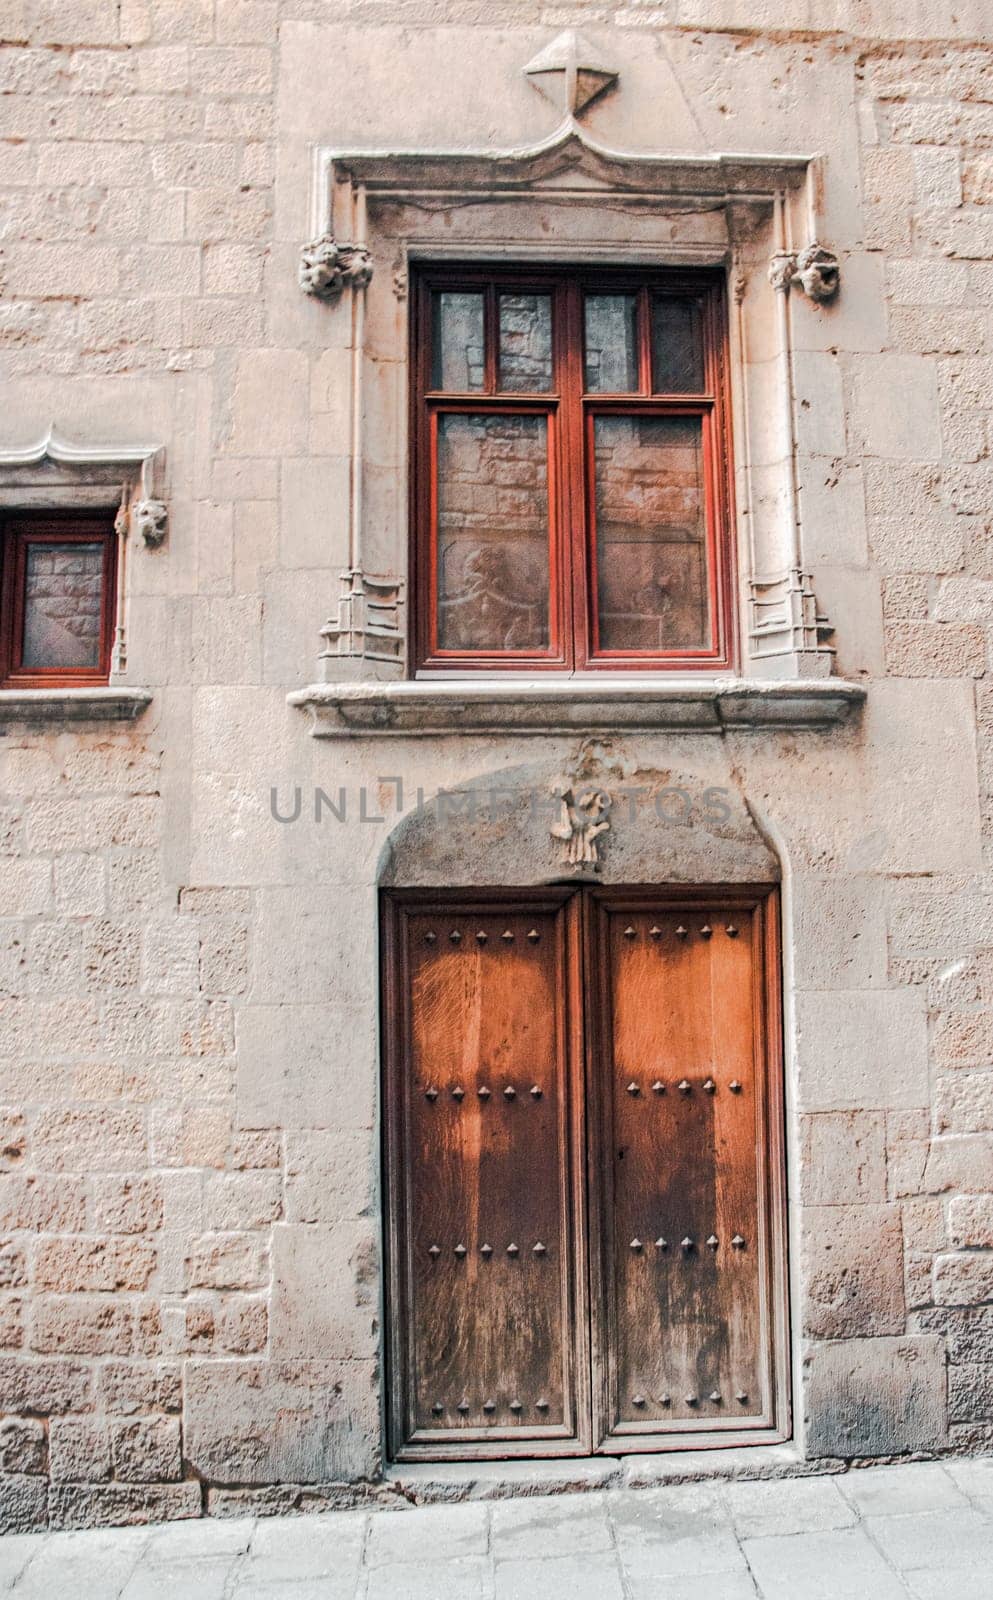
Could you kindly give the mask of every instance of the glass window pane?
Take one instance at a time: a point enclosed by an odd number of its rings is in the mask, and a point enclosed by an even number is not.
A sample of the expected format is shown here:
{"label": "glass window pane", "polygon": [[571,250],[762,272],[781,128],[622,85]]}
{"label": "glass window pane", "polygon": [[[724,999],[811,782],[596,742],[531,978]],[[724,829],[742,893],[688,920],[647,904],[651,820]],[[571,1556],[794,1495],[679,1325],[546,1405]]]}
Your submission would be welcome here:
{"label": "glass window pane", "polygon": [[98,668],[100,664],[101,622],[104,548],[102,543],[38,543],[29,543],[26,550],[25,598],[22,663],[25,668]]}
{"label": "glass window pane", "polygon": [[511,392],[548,392],[552,387],[552,331],[551,298],[546,294],[524,293],[520,294],[500,294],[499,299],[499,389]]}
{"label": "glass window pane", "polygon": [[653,299],[651,333],[652,349],[653,391],[657,393],[703,393],[705,386],[702,335],[699,304],[691,299],[660,297]]}
{"label": "glass window pane", "polygon": [[548,647],[549,554],[546,416],[442,415],[438,425],[438,642],[440,649],[467,651],[536,651]]}
{"label": "glass window pane", "polygon": [[636,299],[634,295],[596,295],[585,297],[586,389],[591,392],[637,392],[639,387],[636,323]]}
{"label": "glass window pane", "polygon": [[484,296],[480,293],[457,293],[441,292],[434,295],[432,389],[453,392],[481,392],[484,387]]}
{"label": "glass window pane", "polygon": [[600,649],[629,651],[663,651],[709,648],[711,631],[707,579],[701,418],[693,417],[603,416],[595,419],[595,497],[597,528],[597,564]]}

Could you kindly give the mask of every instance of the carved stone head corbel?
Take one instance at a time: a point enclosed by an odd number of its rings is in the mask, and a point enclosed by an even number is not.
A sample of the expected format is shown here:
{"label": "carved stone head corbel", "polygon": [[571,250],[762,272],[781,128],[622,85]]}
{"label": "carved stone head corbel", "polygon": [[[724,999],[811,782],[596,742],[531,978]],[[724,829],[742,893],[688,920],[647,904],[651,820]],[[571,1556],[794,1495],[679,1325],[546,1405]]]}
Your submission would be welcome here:
{"label": "carved stone head corbel", "polygon": [[149,548],[158,548],[163,543],[166,533],[167,507],[164,502],[148,498],[135,501],[131,508],[131,525],[136,535],[140,536]]}
{"label": "carved stone head corbel", "polygon": [[330,301],[336,299],[347,285],[355,289],[362,289],[371,281],[373,269],[370,253],[365,246],[336,241],[330,233],[326,233],[302,246],[299,268],[299,285],[303,291],[321,300]]}
{"label": "carved stone head corbel", "polygon": [[837,256],[814,240],[797,254],[795,276],[808,297],[814,301],[823,302],[832,299],[839,288],[839,264]]}

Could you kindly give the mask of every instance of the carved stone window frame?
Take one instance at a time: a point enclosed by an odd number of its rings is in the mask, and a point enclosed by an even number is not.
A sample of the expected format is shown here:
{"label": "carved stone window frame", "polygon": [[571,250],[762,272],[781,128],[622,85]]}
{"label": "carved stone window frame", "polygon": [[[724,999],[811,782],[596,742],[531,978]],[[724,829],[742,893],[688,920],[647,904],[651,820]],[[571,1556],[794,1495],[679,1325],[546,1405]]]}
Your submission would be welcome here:
{"label": "carved stone window frame", "polygon": [[0,508],[11,510],[105,511],[113,515],[117,544],[113,638],[109,684],[85,688],[11,689],[0,691],[0,729],[8,722],[55,722],[130,719],[138,715],[152,698],[147,690],[126,686],[129,545],[136,536],[152,549],[162,545],[166,535],[167,508],[163,495],[165,448],[156,444],[78,443],[59,435],[54,428],[28,446],[0,449]]}
{"label": "carved stone window frame", "polygon": [[[791,292],[827,301],[839,287],[837,259],[816,239],[822,164],[814,154],[626,152],[603,147],[568,116],[551,137],[531,147],[496,151],[314,151],[311,242],[303,251],[300,279],[304,291],[338,306],[330,314],[351,316],[349,556],[337,612],[324,627],[320,671],[323,685],[370,685],[391,679],[389,702],[417,692],[407,683],[403,609],[408,543],[405,510],[397,509],[391,548],[369,551],[364,426],[368,361],[385,357],[408,370],[407,268],[416,261],[721,266],[729,275],[729,335],[739,557],[738,594],[744,654],[738,683],[823,680],[833,672],[832,626],[818,609],[804,561],[798,477]],[[407,472],[406,410],[397,411],[398,477]],[[293,702],[326,708],[327,692],[308,699],[306,691]],[[374,700],[349,691],[351,715]],[[595,691],[574,676],[568,681],[578,697]],[[553,223],[543,234],[536,221],[543,209]],[[645,684],[645,694],[657,700],[665,688]],[[752,447],[760,423],[761,448]]]}

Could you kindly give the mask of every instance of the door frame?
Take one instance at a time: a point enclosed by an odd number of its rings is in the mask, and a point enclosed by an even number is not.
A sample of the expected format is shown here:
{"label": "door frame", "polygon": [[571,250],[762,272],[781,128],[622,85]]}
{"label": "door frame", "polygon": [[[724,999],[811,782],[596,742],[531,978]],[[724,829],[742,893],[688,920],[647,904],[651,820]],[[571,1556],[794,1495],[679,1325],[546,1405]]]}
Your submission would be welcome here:
{"label": "door frame", "polygon": [[[791,1341],[788,1254],[782,951],[779,884],[612,885],[575,881],[535,887],[384,888],[380,891],[382,1220],[384,1260],[384,1383],[387,1456],[392,1461],[568,1458],[729,1448],[783,1442],[791,1438]],[[575,1436],[478,1439],[452,1448],[456,1437],[422,1442],[406,1441],[409,1314],[408,1266],[401,1249],[403,1076],[410,1007],[402,981],[406,965],[401,937],[405,907],[440,914],[457,906],[460,912],[569,907],[565,932],[566,993],[562,996],[563,1058],[567,1076],[568,1216],[572,1231],[567,1298],[575,1335],[573,1369]],[[761,1084],[766,1157],[758,1220],[764,1234],[762,1293],[768,1312],[771,1370],[768,1418],[722,1433],[705,1432],[706,1424],[669,1433],[633,1430],[605,1440],[609,1401],[603,1343],[607,1331],[605,1099],[594,1079],[610,1028],[610,973],[604,946],[605,906],[634,912],[653,905],[670,910],[699,911],[718,900],[726,907],[752,911],[760,923],[761,962],[754,963],[755,1081]],[[569,1001],[582,996],[593,979],[599,1004],[591,1009]]]}

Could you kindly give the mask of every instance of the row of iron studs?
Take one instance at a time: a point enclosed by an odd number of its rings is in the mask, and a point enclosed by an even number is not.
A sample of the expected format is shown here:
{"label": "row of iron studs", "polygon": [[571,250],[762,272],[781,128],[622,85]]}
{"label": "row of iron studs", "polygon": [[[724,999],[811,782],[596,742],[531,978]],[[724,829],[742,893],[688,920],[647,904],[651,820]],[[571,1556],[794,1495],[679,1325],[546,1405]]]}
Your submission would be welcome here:
{"label": "row of iron studs", "polygon": [[[711,925],[705,923],[697,930],[702,938],[710,940],[715,930]],[[464,937],[459,929],[452,929],[447,937],[452,944],[459,944]],[[665,931],[654,924],[648,931],[653,941],[662,938]],[[676,938],[683,939],[688,938],[691,930],[680,924],[674,931]],[[530,943],[540,942],[541,934],[533,927],[525,936]],[[431,929],[424,933],[424,943],[431,944],[437,942],[438,934]],[[481,945],[488,943],[489,936],[483,929],[475,933],[475,941]],[[512,930],[507,929],[499,937],[505,943],[515,942],[515,935]],[[733,938],[738,936],[739,930],[734,924],[727,924],[724,930],[728,937]],[[625,938],[632,939],[638,936],[638,930],[629,925],[622,931]]]}
{"label": "row of iron studs", "polygon": [[[707,1077],[701,1086],[705,1093],[712,1095],[717,1092],[718,1085],[712,1077]],[[686,1096],[692,1092],[693,1085],[685,1077],[675,1087],[680,1094]],[[666,1093],[666,1085],[658,1079],[651,1084],[651,1091],[658,1096]],[[634,1098],[641,1094],[641,1086],[632,1080],[627,1086],[627,1093]],[[505,1099],[512,1102],[517,1096],[517,1090],[511,1085],[507,1085],[502,1092]],[[467,1091],[460,1086],[456,1086],[450,1092],[452,1098],[457,1101],[464,1099]],[[424,1091],[424,1097],[432,1102],[439,1098],[440,1091],[432,1086]],[[485,1085],[477,1089],[477,1095],[482,1101],[491,1098],[493,1092]],[[732,1094],[742,1093],[742,1084],[735,1078],[727,1085]],[[536,1083],[528,1092],[533,1100],[542,1099],[543,1091]]]}
{"label": "row of iron studs", "polygon": [[[689,1254],[697,1248],[695,1240],[689,1236],[685,1236],[680,1242],[680,1248],[684,1254]],[[741,1251],[746,1247],[746,1239],[739,1233],[735,1233],[730,1242],[733,1249]],[[706,1247],[715,1252],[720,1248],[720,1241],[716,1235],[710,1234],[705,1241]],[[635,1236],[630,1242],[629,1249],[635,1253],[641,1253],[645,1247],[643,1242]],[[669,1248],[667,1239],[660,1237],[653,1242],[660,1251],[665,1251]]]}
{"label": "row of iron studs", "polygon": [[[471,1409],[468,1399],[464,1398],[456,1405],[455,1410],[461,1415],[466,1416]],[[518,1398],[507,1402],[509,1410],[517,1415],[524,1409],[522,1403]],[[497,1410],[497,1403],[493,1400],[488,1398],[482,1404],[482,1412],[490,1414]],[[549,1401],[543,1395],[534,1402],[536,1410],[543,1412],[549,1410]],[[441,1402],[435,1401],[431,1407],[432,1415],[439,1416],[444,1415],[445,1407]]]}
{"label": "row of iron studs", "polygon": [[[705,1397],[692,1394],[684,1396],[684,1404],[696,1407],[704,1399],[716,1405],[723,1404],[723,1396],[719,1391],[715,1390]],[[455,1410],[463,1417],[471,1411],[469,1401],[464,1398],[456,1405]],[[497,1403],[488,1397],[482,1404],[481,1410],[488,1415],[497,1410]],[[647,1398],[639,1393],[631,1396],[631,1404],[640,1409],[647,1405]],[[515,1399],[507,1402],[509,1410],[516,1415],[524,1409],[520,1400]],[[539,1397],[535,1402],[535,1408],[539,1411],[548,1411],[549,1403],[545,1397]],[[439,1401],[435,1401],[431,1408],[433,1416],[442,1416],[446,1407]],[[671,1407],[671,1395],[665,1394],[657,1398],[657,1404],[664,1408]],[[735,1400],[740,1404],[748,1403],[748,1394],[741,1389],[735,1392]]]}
{"label": "row of iron studs", "polygon": [[[531,1249],[531,1253],[539,1258],[548,1253],[548,1247],[539,1239]],[[453,1248],[452,1254],[461,1259],[468,1255],[468,1249],[464,1244],[460,1243]],[[494,1252],[491,1245],[485,1243],[479,1247],[479,1254],[485,1258],[489,1258]],[[512,1241],[506,1248],[506,1254],[512,1257],[520,1255],[520,1247]],[[428,1255],[435,1259],[441,1255],[441,1249],[436,1243],[432,1243],[427,1250]]]}
{"label": "row of iron studs", "polygon": [[[693,1238],[686,1236],[680,1242],[680,1249],[687,1255],[697,1247]],[[735,1233],[730,1242],[733,1249],[742,1251],[746,1246],[746,1239],[739,1233]],[[532,1248],[531,1254],[541,1257],[548,1253],[548,1247],[539,1239]],[[705,1241],[706,1247],[716,1252],[720,1245],[720,1241],[715,1234],[710,1234]],[[643,1251],[645,1247],[642,1241],[636,1237],[630,1241],[630,1251],[637,1253]],[[453,1247],[453,1254],[459,1258],[464,1258],[468,1253],[468,1247],[461,1243]],[[433,1259],[442,1255],[441,1247],[432,1242],[427,1252]],[[491,1245],[485,1243],[479,1247],[479,1253],[486,1259],[494,1253]],[[513,1256],[520,1254],[520,1247],[512,1241],[506,1248],[506,1254]],[[668,1250],[668,1241],[661,1236],[653,1242],[660,1251]]]}
{"label": "row of iron studs", "polygon": [[[723,1404],[723,1397],[719,1391],[715,1390],[705,1397],[689,1394],[684,1397],[684,1404],[691,1406],[699,1405],[702,1397],[714,1404]],[[647,1404],[646,1398],[640,1394],[636,1394],[631,1397],[631,1403],[635,1406],[641,1408]],[[672,1404],[670,1395],[666,1394],[655,1398],[658,1404],[664,1407],[668,1407]],[[740,1405],[748,1402],[748,1394],[739,1389],[734,1396]]]}

